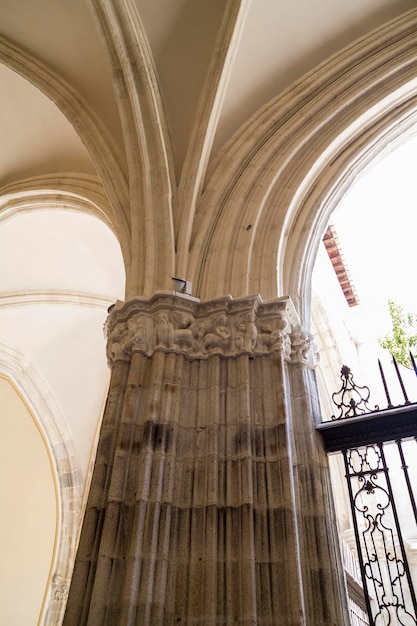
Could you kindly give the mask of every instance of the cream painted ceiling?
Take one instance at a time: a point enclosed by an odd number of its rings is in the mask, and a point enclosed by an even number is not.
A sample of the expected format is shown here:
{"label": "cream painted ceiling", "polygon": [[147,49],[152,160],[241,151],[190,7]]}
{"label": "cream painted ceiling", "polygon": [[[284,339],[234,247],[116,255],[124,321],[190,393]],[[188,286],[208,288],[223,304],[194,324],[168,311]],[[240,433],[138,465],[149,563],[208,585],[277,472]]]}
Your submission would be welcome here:
{"label": "cream painted ceiling", "polygon": [[[235,131],[261,107],[326,58],[388,20],[414,7],[414,0],[294,0],[252,0],[249,5],[219,116],[211,158],[222,148]],[[47,66],[81,95],[105,125],[117,144],[123,150],[122,130],[113,89],[111,70],[89,9],[89,2],[84,0],[0,0],[0,35]],[[213,48],[226,0],[136,0],[136,7],[148,38],[161,90],[178,176],[181,169],[193,118]],[[0,67],[0,186],[31,176],[66,171],[91,173],[95,168],[71,125],[52,103],[31,84],[8,69]]]}

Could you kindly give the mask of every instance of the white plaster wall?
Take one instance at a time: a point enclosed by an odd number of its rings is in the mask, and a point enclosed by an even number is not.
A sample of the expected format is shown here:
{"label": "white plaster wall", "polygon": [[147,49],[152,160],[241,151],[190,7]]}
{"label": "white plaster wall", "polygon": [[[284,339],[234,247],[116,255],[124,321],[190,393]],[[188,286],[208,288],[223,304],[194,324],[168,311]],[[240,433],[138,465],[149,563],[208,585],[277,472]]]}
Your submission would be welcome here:
{"label": "white plaster wall", "polygon": [[85,480],[92,452],[92,447],[105,399],[109,374],[105,356],[105,341],[102,329],[107,314],[105,310],[64,304],[50,305],[43,304],[0,308],[0,342],[24,355],[26,359],[46,382],[72,437],[78,464]]}
{"label": "white plaster wall", "polygon": [[0,286],[0,342],[23,355],[44,380],[60,409],[73,440],[75,452],[84,480],[87,475],[94,440],[106,395],[109,373],[106,361],[103,328],[109,305],[124,294],[124,270],[119,245],[111,231],[95,217],[73,211],[53,210],[22,211],[0,222],[0,266],[2,270]]}
{"label": "white plaster wall", "polygon": [[40,209],[29,211],[22,211],[0,221],[0,242],[1,292],[43,290],[57,290],[102,295],[112,298],[124,298],[124,271],[118,242],[112,232],[98,218],[70,210]]}

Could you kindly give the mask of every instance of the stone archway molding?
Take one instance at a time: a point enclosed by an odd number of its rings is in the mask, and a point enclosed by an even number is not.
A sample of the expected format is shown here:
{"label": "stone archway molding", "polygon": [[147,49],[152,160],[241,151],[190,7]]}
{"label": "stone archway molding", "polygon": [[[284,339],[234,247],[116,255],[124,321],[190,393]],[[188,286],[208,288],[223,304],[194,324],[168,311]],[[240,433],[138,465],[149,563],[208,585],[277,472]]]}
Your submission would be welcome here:
{"label": "stone archway molding", "polygon": [[105,194],[102,186],[97,176],[68,172],[33,177],[8,184],[0,189],[0,221],[7,219],[19,212],[29,210],[35,210],[41,208],[49,208],[67,209],[86,212],[100,219],[110,228],[116,237],[120,239],[120,233],[115,229],[116,219],[112,208]]}
{"label": "stone archway molding", "polygon": [[417,29],[417,10],[414,9],[355,42],[300,79],[277,98],[265,106],[242,127],[220,153],[197,212],[192,239],[190,280],[197,286],[197,296],[204,299],[230,293],[238,296],[259,292],[264,299],[289,294],[299,312],[302,324],[308,324],[310,277],[318,245],[329,215],[358,174],[387,147],[415,126],[417,114],[417,59],[415,52]]}
{"label": "stone archway molding", "polygon": [[45,593],[41,618],[39,623],[49,626],[60,624],[65,606],[74,561],[79,529],[83,482],[81,470],[75,454],[70,433],[63,416],[47,384],[41,375],[25,358],[22,354],[0,342],[0,371],[15,387],[37,421],[48,447],[55,474],[54,479],[57,491],[58,511],[57,533],[47,589]]}

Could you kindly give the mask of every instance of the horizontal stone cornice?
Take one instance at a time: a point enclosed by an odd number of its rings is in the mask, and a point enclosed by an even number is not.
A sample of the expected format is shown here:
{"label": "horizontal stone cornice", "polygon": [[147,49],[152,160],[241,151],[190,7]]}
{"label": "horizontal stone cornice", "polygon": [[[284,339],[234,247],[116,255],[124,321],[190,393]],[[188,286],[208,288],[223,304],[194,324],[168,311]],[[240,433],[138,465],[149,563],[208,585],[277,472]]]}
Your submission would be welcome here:
{"label": "horizontal stone cornice", "polygon": [[70,305],[83,306],[100,309],[108,309],[112,303],[112,299],[108,296],[92,294],[74,291],[54,290],[26,290],[24,291],[17,291],[0,293],[0,308],[34,305]]}

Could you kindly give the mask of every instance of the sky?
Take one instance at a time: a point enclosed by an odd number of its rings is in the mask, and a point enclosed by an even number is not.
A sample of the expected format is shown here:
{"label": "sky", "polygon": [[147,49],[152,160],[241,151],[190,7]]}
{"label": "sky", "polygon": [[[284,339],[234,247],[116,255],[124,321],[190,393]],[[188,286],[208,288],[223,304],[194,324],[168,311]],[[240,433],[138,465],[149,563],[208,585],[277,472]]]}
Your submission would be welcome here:
{"label": "sky", "polygon": [[356,288],[361,304],[375,313],[376,332],[383,333],[390,330],[390,321],[387,304],[388,299],[392,299],[403,307],[408,312],[417,313],[416,267],[417,263],[417,135],[395,149],[361,175],[344,198],[331,218],[335,226],[343,256],[347,265],[350,277]]}

